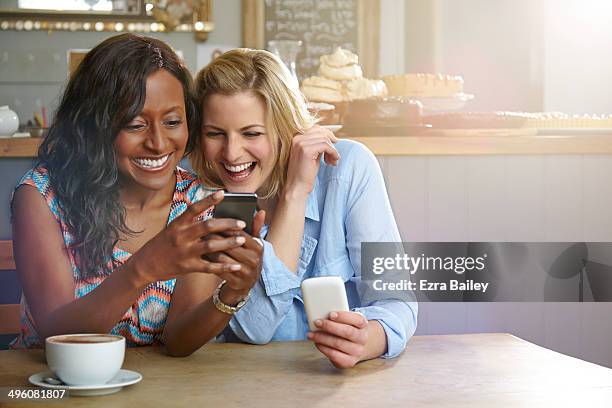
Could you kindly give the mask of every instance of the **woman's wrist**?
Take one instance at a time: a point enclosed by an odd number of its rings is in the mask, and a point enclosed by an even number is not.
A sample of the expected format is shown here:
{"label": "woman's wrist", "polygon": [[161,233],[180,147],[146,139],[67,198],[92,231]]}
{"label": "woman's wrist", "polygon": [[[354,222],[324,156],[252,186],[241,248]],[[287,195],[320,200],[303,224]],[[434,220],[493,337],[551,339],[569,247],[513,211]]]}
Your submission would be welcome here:
{"label": "woman's wrist", "polygon": [[285,189],[283,193],[280,198],[287,203],[296,202],[296,201],[300,202],[305,201],[309,194],[312,188],[309,190],[305,188],[301,188],[296,186],[292,186]]}
{"label": "woman's wrist", "polygon": [[131,286],[135,288],[143,288],[155,280],[151,278],[150,274],[152,270],[151,266],[145,262],[141,261],[137,255],[133,255],[125,265],[127,268],[126,272],[127,278]]}
{"label": "woman's wrist", "polygon": [[368,333],[368,340],[363,354],[360,359],[360,361],[368,360],[379,357],[387,352],[387,341],[386,334],[382,325],[378,320],[369,320],[367,329]]}
{"label": "woman's wrist", "polygon": [[219,294],[219,299],[225,304],[230,306],[234,306],[242,300],[248,296],[249,290],[240,289],[240,290],[234,289],[225,284],[221,290]]}

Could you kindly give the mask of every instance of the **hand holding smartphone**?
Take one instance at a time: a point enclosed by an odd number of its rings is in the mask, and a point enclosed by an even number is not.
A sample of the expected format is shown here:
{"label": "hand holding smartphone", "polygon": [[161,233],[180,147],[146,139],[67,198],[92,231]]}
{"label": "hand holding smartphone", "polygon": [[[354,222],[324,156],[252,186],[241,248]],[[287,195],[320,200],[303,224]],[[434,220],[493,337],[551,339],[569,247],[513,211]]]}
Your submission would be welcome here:
{"label": "hand holding smartphone", "polygon": [[237,193],[225,192],[223,201],[214,207],[213,217],[218,218],[231,218],[241,220],[246,223],[246,227],[244,231],[251,235],[253,231],[253,218],[257,210],[257,194],[253,193]]}

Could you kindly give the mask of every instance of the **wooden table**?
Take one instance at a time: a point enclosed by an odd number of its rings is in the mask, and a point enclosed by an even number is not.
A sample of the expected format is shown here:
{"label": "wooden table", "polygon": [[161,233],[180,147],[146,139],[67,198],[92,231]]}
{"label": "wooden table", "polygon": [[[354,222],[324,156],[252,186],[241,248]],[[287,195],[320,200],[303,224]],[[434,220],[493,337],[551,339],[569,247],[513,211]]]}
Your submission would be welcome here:
{"label": "wooden table", "polygon": [[[187,358],[170,358],[149,347],[128,350],[124,368],[135,370],[143,374],[143,381],[116,394],[98,397],[71,397],[55,405],[71,407],[108,407],[192,406],[223,407],[232,406],[265,407],[411,407],[577,407],[609,407],[612,402],[612,370],[553,352],[507,334],[468,334],[470,335],[418,336],[412,339],[406,351],[400,358],[389,360],[379,359],[359,364],[355,369],[337,370],[308,342],[275,343],[264,346],[229,344],[209,344]],[[39,351],[0,351],[0,387],[25,387],[30,374],[46,369],[43,352]],[[0,406],[41,407],[41,402],[15,403],[0,399]]]}

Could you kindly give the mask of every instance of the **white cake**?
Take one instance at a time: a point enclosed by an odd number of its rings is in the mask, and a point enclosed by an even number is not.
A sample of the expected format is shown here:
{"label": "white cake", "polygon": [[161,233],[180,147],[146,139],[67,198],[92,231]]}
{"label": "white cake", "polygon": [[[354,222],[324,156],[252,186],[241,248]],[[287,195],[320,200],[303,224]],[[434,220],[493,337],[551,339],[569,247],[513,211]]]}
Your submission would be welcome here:
{"label": "white cake", "polygon": [[463,86],[464,82],[461,76],[454,75],[432,74],[416,73],[418,74],[408,73],[400,75],[391,75],[383,77],[384,83],[385,81],[390,96],[450,97],[463,93]]}

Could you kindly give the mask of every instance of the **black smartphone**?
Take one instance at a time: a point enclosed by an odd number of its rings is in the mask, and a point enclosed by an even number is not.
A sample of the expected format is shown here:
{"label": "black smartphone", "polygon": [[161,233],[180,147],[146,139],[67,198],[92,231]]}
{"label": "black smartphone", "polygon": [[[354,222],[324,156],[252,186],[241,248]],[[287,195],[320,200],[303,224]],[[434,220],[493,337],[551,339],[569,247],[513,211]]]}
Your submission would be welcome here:
{"label": "black smartphone", "polygon": [[253,218],[257,210],[257,194],[253,193],[235,193],[225,192],[223,201],[214,207],[213,217],[218,218],[230,218],[242,220],[246,223],[246,227],[244,231],[252,235],[253,222]]}

